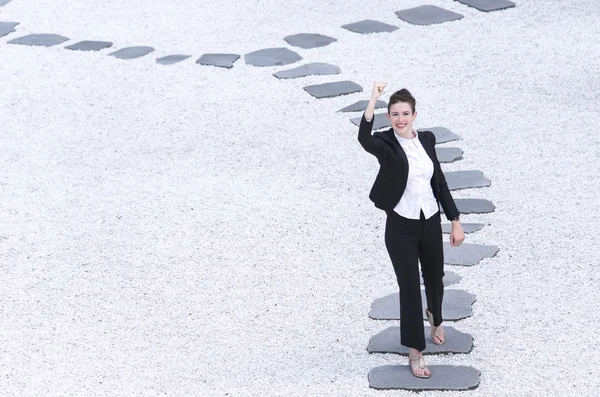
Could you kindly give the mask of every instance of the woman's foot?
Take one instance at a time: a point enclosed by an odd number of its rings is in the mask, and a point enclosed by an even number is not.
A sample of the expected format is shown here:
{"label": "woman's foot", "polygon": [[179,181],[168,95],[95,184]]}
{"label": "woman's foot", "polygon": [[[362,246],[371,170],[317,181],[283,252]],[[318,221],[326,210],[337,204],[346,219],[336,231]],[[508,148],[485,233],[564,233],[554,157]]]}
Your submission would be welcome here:
{"label": "woman's foot", "polygon": [[441,345],[445,343],[445,333],[443,329],[441,324],[436,327],[437,326],[434,326],[433,316],[431,312],[427,309],[426,311],[426,315],[430,324],[430,335],[432,340],[434,344],[439,345]]}
{"label": "woman's foot", "polygon": [[415,377],[424,378],[430,378],[431,374],[422,354],[422,353],[415,349],[409,348],[409,364],[411,368],[412,373]]}

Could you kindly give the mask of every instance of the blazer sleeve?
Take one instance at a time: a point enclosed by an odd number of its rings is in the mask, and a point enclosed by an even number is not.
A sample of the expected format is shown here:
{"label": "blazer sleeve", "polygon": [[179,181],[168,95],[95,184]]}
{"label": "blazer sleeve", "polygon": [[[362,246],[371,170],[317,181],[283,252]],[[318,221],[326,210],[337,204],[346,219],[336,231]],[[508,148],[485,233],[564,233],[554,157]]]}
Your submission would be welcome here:
{"label": "blazer sleeve", "polygon": [[383,164],[389,156],[389,149],[385,143],[381,139],[373,137],[372,131],[375,115],[371,121],[366,120],[364,112],[359,127],[358,140],[361,145],[366,151],[375,156],[378,160],[379,164]]}
{"label": "blazer sleeve", "polygon": [[[439,180],[439,200],[442,207],[446,216],[449,221],[458,220],[460,214],[457,208],[454,200],[452,196],[448,187],[446,179],[442,170],[436,154],[435,156],[436,166],[438,170]],[[436,139],[434,133],[430,132],[433,145],[433,150],[435,154],[435,149]]]}

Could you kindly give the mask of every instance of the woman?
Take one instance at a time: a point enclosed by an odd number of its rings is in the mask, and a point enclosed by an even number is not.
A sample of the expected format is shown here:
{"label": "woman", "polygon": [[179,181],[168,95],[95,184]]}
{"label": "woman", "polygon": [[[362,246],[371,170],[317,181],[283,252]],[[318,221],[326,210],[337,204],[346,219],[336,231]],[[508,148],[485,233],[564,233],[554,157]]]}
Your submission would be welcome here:
{"label": "woman", "polygon": [[450,240],[451,246],[459,246],[464,240],[464,233],[459,218],[459,213],[449,190],[435,151],[436,137],[429,131],[416,132],[412,127],[417,115],[415,109],[416,101],[407,89],[402,89],[391,96],[388,105],[387,117],[391,125],[389,130],[371,135],[376,102],[384,91],[385,83],[375,82],[370,100],[360,124],[358,139],[363,148],[378,159],[380,168],[369,196],[376,206],[387,213],[385,243],[396,274],[400,292],[401,344],[409,348],[409,365],[414,376],[427,379],[431,375],[422,354],[426,346],[424,332],[418,262],[420,260],[427,302],[426,316],[431,326],[431,338],[434,344],[444,344],[445,334],[442,327],[443,271],[443,247],[439,205],[443,207],[445,215],[452,225]]}

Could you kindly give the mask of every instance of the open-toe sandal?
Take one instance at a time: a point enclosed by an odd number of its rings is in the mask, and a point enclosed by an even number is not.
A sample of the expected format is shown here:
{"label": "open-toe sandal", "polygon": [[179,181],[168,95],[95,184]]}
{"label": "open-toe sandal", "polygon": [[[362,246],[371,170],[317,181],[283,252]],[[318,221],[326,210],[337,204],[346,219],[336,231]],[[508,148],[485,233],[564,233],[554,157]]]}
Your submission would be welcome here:
{"label": "open-toe sandal", "polygon": [[[440,326],[436,327],[434,325],[433,316],[431,312],[427,309],[426,311],[426,315],[430,324],[430,335],[433,343],[437,345],[441,345],[445,343],[445,334],[441,328],[440,330]],[[436,337],[439,342],[439,344],[436,340]]]}
{"label": "open-toe sandal", "polygon": [[409,354],[409,365],[411,369],[412,374],[416,377],[421,378],[428,378],[432,375],[428,375],[424,373],[419,375],[416,371],[419,369],[421,369],[429,371],[428,367],[425,361],[423,356],[421,355],[417,357],[411,357]]}

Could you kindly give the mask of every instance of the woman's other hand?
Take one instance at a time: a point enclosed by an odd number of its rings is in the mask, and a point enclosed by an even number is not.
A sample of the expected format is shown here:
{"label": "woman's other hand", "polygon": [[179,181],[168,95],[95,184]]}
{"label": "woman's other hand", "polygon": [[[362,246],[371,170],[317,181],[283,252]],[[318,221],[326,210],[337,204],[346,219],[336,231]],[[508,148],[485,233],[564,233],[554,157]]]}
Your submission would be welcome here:
{"label": "woman's other hand", "polygon": [[374,99],[379,99],[383,92],[386,85],[385,83],[381,82],[375,82],[374,84],[372,93],[371,98]]}
{"label": "woman's other hand", "polygon": [[465,235],[461,224],[460,221],[452,221],[452,226],[450,236],[450,243],[452,247],[456,247],[462,244],[465,239]]}

